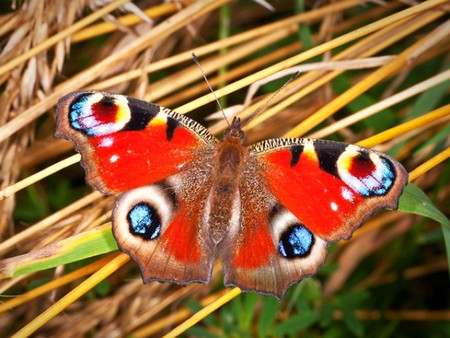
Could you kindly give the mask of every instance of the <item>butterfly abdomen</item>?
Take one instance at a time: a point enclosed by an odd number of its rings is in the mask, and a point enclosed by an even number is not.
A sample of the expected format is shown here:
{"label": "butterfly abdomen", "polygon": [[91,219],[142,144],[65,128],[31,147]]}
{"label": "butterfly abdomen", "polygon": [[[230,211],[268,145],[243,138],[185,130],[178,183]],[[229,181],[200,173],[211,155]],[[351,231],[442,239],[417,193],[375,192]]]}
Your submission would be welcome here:
{"label": "butterfly abdomen", "polygon": [[215,243],[219,243],[223,238],[228,229],[232,226],[232,223],[237,224],[240,222],[240,199],[238,190],[248,154],[247,148],[243,146],[241,139],[232,136],[226,138],[221,142],[216,145],[211,182],[212,182],[212,188],[209,200],[210,208],[210,216],[209,220],[210,232],[212,238]]}

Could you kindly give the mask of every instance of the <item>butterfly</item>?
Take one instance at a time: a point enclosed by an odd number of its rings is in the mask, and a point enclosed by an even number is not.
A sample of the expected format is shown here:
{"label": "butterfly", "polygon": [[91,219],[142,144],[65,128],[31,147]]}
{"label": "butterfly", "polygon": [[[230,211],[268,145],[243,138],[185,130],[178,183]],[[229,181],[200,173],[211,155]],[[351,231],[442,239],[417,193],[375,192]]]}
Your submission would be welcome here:
{"label": "butterfly", "polygon": [[326,259],[328,244],[341,239],[348,239],[364,220],[380,208],[397,208],[398,200],[407,181],[407,173],[400,163],[383,153],[340,142],[297,138],[280,138],[265,140],[248,147],[244,145],[243,121],[235,117],[220,142],[203,126],[191,119],[166,108],[129,97],[100,91],[82,91],[68,94],[58,101],[56,136],[71,140],[82,157],[88,183],[106,195],[119,194],[112,215],[113,234],[121,251],[125,252],[139,265],[144,283],[152,281],[173,282],[182,285],[193,282],[209,282],[216,253],[222,260],[225,286],[236,286],[245,291],[254,291],[282,298],[289,286],[316,273]]}

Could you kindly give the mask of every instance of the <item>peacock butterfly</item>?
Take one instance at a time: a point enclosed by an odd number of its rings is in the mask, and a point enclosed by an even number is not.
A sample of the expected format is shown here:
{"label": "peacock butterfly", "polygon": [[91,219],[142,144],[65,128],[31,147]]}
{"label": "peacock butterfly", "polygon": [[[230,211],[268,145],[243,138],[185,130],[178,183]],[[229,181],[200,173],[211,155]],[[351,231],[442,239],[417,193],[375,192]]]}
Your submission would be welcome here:
{"label": "peacock butterfly", "polygon": [[56,135],[73,141],[82,158],[88,183],[105,194],[119,194],[112,216],[113,233],[120,249],[131,257],[140,267],[144,282],[155,280],[182,284],[209,281],[216,251],[222,259],[225,285],[233,285],[245,290],[282,297],[290,285],[316,273],[325,260],[329,242],[350,238],[353,232],[369,216],[382,207],[397,208],[399,196],[407,182],[407,173],[401,164],[383,153],[340,142],[296,138],[264,140],[249,147],[244,146],[244,132],[239,118],[234,118],[222,141],[218,141],[207,129],[189,118],[162,107],[125,96],[97,91],[72,92],[59,100]]}

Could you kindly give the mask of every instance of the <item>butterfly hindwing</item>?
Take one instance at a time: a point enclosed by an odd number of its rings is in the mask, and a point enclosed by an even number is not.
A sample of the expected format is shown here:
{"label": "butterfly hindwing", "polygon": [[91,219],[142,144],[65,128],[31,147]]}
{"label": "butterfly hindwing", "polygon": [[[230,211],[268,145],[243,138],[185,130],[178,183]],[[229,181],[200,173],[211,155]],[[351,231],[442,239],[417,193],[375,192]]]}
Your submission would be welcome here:
{"label": "butterfly hindwing", "polygon": [[174,282],[184,285],[191,282],[205,282],[209,281],[215,254],[215,247],[209,236],[208,226],[203,217],[204,200],[202,198],[210,188],[209,176],[188,170],[179,174],[170,177],[155,184],[138,188],[122,194],[117,201],[113,213],[113,232],[120,249],[131,256],[139,264],[144,282],[153,280]]}
{"label": "butterfly hindwing", "polygon": [[258,164],[250,159],[239,188],[240,195],[241,215],[237,226],[226,234],[220,251],[223,264],[225,284],[239,287],[245,291],[256,291],[261,293],[275,295],[280,300],[290,285],[316,273],[325,260],[328,246],[326,241],[315,235],[288,210],[267,190],[257,169]]}
{"label": "butterfly hindwing", "polygon": [[88,182],[104,193],[113,193],[122,192],[155,182],[179,172],[185,163],[190,162],[195,156],[201,156],[201,151],[211,149],[217,141],[204,127],[192,120],[163,107],[121,95],[95,91],[70,93],[59,100],[56,136],[67,138],[73,141],[82,156],[82,163],[86,170]]}
{"label": "butterfly hindwing", "polygon": [[250,151],[263,164],[260,173],[269,191],[291,212],[316,235],[327,241],[333,241],[349,238],[354,230],[369,216],[379,209],[388,207],[396,210],[399,196],[407,182],[407,173],[401,164],[388,156],[379,152],[344,143],[322,140],[300,139],[274,139],[255,144]]}

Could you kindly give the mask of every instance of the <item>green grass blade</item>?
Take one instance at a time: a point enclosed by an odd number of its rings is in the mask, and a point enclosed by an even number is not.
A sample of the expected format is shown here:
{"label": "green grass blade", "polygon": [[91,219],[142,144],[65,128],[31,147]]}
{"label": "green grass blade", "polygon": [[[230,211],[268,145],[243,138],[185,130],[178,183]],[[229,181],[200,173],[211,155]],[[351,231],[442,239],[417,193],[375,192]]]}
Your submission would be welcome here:
{"label": "green grass blade", "polygon": [[33,252],[0,261],[0,280],[47,269],[77,261],[109,252],[117,250],[117,245],[112,235],[111,226],[108,224],[96,229],[79,234],[60,241]]}

